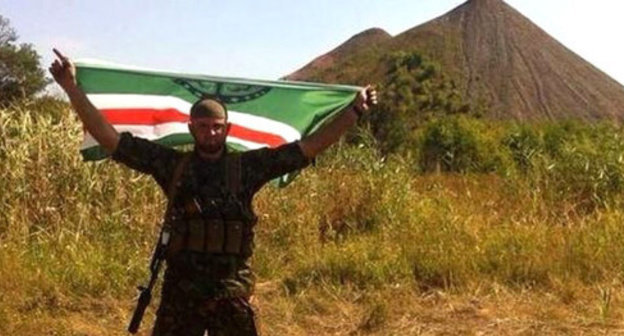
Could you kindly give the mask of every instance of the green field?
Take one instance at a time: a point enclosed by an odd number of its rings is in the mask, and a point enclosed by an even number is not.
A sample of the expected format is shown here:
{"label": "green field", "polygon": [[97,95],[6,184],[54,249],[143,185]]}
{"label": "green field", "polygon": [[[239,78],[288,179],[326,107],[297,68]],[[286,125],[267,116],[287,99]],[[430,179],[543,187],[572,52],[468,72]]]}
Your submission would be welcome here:
{"label": "green field", "polygon": [[[524,124],[486,121],[464,117],[449,117],[426,122],[411,137],[413,142],[399,154],[381,155],[373,138],[363,129],[351,135],[352,141],[336,145],[285,189],[266,186],[254,200],[259,218],[254,264],[259,278],[254,300],[264,335],[589,335],[624,334],[622,284],[624,265],[624,211],[624,132],[616,125],[569,122]],[[164,208],[164,197],[151,180],[110,162],[82,162],[78,152],[82,129],[75,116],[64,103],[51,101],[18,103],[0,111],[0,335],[123,335],[133,307],[137,284],[147,281],[147,266]],[[141,332],[148,332],[158,299],[149,308]]]}

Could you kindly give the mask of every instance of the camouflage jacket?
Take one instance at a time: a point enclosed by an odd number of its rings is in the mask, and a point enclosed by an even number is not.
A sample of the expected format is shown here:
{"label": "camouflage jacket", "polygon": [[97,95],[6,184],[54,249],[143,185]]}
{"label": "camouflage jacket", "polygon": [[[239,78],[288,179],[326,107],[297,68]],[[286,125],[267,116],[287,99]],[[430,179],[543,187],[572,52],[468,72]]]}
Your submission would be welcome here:
{"label": "camouflage jacket", "polygon": [[[190,295],[202,298],[215,298],[249,296],[253,288],[254,278],[248,260],[251,255],[251,251],[242,255],[217,255],[183,251],[167,261],[168,266],[165,275],[165,283],[174,282]],[[262,186],[272,179],[305,167],[309,164],[297,143],[289,143],[276,148],[264,148],[240,153],[240,191],[237,198],[251,216],[255,217],[251,203],[254,195]],[[182,158],[184,153],[129,134],[123,133],[112,159],[140,172],[151,175],[159,185],[163,191],[167,191],[175,168]],[[194,151],[179,183],[177,194],[173,207],[183,207],[182,200],[190,197],[204,200],[222,196],[225,182],[225,156],[232,154],[225,153],[220,159],[213,161],[203,159]]]}

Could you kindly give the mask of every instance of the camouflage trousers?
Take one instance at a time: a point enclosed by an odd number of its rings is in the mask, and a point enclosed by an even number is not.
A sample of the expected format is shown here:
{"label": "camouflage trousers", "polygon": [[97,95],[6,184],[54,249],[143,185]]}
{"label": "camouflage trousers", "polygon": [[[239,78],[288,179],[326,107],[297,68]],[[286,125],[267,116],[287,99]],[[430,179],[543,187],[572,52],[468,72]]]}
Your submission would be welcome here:
{"label": "camouflage trousers", "polygon": [[242,297],[201,300],[188,297],[184,291],[176,288],[174,284],[165,284],[152,336],[203,336],[207,330],[209,336],[257,336],[254,314],[247,299]]}

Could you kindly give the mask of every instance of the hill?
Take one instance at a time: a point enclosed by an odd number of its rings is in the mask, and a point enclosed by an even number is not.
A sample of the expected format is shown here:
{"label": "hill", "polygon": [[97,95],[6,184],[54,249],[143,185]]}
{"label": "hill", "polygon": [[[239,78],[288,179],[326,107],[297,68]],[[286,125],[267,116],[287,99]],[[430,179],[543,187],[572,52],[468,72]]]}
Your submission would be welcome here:
{"label": "hill", "polygon": [[456,82],[464,97],[470,102],[485,101],[487,106],[486,116],[496,119],[544,120],[577,118],[587,120],[622,120],[624,116],[624,87],[557,41],[516,10],[501,0],[470,0],[451,11],[437,18],[392,37],[385,35],[380,30],[366,31],[357,35],[325,55],[319,57],[301,69],[285,77],[289,79],[362,84],[366,82],[383,83],[388,81],[387,75],[389,67],[387,59],[398,52],[419,52],[441,65],[442,70]]}
{"label": "hill", "polygon": [[316,73],[325,69],[333,67],[345,57],[368,47],[382,44],[392,38],[390,34],[379,28],[372,28],[355,35],[338,47],[327,53],[316,58],[303,68],[288,76],[288,79],[293,80],[304,80],[311,77]]}

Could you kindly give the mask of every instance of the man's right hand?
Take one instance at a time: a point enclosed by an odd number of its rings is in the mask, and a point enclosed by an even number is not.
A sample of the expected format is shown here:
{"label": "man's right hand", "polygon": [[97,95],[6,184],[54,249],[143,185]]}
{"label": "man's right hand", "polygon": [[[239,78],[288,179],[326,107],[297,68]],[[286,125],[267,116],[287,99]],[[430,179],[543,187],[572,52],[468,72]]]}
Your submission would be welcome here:
{"label": "man's right hand", "polygon": [[76,70],[74,64],[70,61],[68,57],[64,56],[61,52],[56,49],[52,49],[58,58],[50,65],[49,70],[52,75],[54,79],[66,92],[71,89],[76,87]]}
{"label": "man's right hand", "polygon": [[76,75],[76,69],[73,63],[65,56],[57,50],[52,49],[58,58],[51,65],[49,70],[55,80],[64,90],[67,94],[72,105],[83,123],[85,128],[102,147],[109,153],[113,153],[115,150],[119,141],[119,136],[117,132],[101,113],[91,102],[84,92],[77,86]]}

